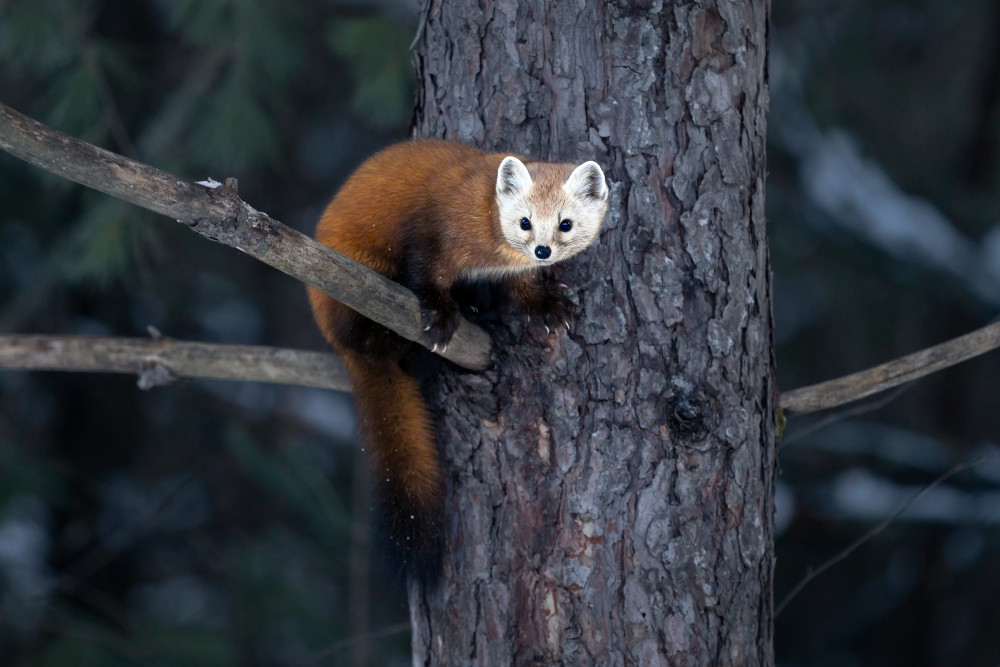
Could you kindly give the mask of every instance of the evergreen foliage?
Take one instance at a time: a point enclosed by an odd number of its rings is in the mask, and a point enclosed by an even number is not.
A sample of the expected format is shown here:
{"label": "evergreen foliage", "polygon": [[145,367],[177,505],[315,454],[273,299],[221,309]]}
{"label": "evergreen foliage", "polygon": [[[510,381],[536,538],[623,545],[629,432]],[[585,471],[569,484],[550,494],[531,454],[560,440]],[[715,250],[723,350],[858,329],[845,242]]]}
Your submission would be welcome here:
{"label": "evergreen foliage", "polygon": [[[366,509],[354,487],[368,483],[355,463],[348,398],[324,392],[196,382],[139,393],[133,378],[0,373],[0,663],[6,665],[130,665],[337,664],[355,648],[320,654],[350,634],[397,623],[404,612],[395,590],[363,620],[351,615],[370,595],[366,562],[349,559],[351,544],[364,558]],[[247,200],[309,233],[320,208],[360,156],[406,135],[414,84],[408,47],[415,30],[412,15],[386,16],[324,4],[267,0],[9,0],[0,3],[0,101],[67,133],[191,179],[237,177]],[[6,333],[85,333],[146,336],[149,324],[179,338],[325,349],[308,316],[304,287],[225,248],[213,247],[168,220],[38,171],[0,152],[0,330]],[[407,654],[406,636],[401,633],[366,650],[377,665]]]}

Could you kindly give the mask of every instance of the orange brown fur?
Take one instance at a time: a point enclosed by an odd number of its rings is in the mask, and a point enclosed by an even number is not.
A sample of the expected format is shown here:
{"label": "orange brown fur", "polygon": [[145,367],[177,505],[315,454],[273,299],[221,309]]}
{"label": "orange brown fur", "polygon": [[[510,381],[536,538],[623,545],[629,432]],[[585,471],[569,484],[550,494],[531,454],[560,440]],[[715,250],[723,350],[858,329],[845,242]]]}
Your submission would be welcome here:
{"label": "orange brown fur", "polygon": [[487,266],[506,266],[516,271],[532,269],[530,260],[512,250],[505,242],[496,224],[483,224],[496,221],[495,189],[496,173],[504,154],[486,154],[462,144],[433,140],[423,140],[398,144],[378,153],[362,165],[342,188],[323,214],[316,232],[316,240],[395,280],[402,264],[405,239],[414,226],[431,227],[422,231],[440,242],[436,280],[442,287],[450,287],[461,273]]}
{"label": "orange brown fur", "polygon": [[[420,140],[395,145],[373,156],[351,176],[321,216],[315,239],[416,292],[431,340],[446,345],[457,324],[457,311],[449,290],[459,280],[483,277],[504,279],[519,304],[530,313],[564,318],[563,302],[537,279],[540,261],[513,247],[501,229],[498,207],[498,170],[507,154],[488,154],[461,144],[436,140]],[[418,383],[401,368],[400,361],[409,343],[384,328],[310,287],[309,296],[315,318],[327,341],[344,358],[352,381],[361,438],[368,451],[376,490],[376,505],[391,544],[409,569],[434,568],[440,555],[443,491],[432,423],[422,399]],[[537,185],[532,196],[567,199],[558,190],[573,170],[573,165],[527,162],[526,168]],[[599,209],[598,229],[605,209]]]}

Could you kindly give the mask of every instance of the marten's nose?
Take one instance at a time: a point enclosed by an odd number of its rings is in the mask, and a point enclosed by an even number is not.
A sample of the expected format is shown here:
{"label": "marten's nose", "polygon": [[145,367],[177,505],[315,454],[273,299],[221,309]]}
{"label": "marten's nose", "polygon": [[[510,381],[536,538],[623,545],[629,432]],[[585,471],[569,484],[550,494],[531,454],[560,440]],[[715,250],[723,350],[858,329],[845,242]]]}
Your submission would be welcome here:
{"label": "marten's nose", "polygon": [[550,257],[551,253],[551,249],[547,246],[540,246],[535,247],[534,253],[538,259],[544,260]]}

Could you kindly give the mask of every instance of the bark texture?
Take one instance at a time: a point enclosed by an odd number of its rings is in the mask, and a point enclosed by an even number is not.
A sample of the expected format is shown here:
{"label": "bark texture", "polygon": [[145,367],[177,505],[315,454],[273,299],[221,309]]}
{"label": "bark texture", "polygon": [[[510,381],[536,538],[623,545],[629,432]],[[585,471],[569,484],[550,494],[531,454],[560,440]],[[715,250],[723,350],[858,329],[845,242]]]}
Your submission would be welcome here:
{"label": "bark texture", "polygon": [[596,160],[604,166],[612,192],[611,209],[597,246],[554,271],[578,306],[572,329],[550,332],[512,311],[495,335],[494,367],[483,374],[449,368],[438,386],[441,438],[448,480],[446,577],[437,590],[410,589],[415,665],[770,665],[775,399],[769,273],[764,214],[767,0],[701,2],[497,0],[458,2],[431,0],[425,10],[418,57],[417,135],[461,140],[492,150],[520,151],[543,159]]}

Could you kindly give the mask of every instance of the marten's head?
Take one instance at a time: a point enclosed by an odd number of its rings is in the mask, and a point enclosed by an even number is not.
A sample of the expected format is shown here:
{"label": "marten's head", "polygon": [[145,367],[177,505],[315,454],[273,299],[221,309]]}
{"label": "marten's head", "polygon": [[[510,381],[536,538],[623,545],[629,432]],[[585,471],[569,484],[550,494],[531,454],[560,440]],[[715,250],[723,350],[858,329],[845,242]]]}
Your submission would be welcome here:
{"label": "marten's head", "polygon": [[597,237],[607,209],[609,192],[601,167],[591,160],[578,166],[537,162],[525,163],[513,156],[507,156],[502,162],[498,170],[496,193],[501,230],[509,245],[539,266],[551,264],[573,256],[588,247]]}

